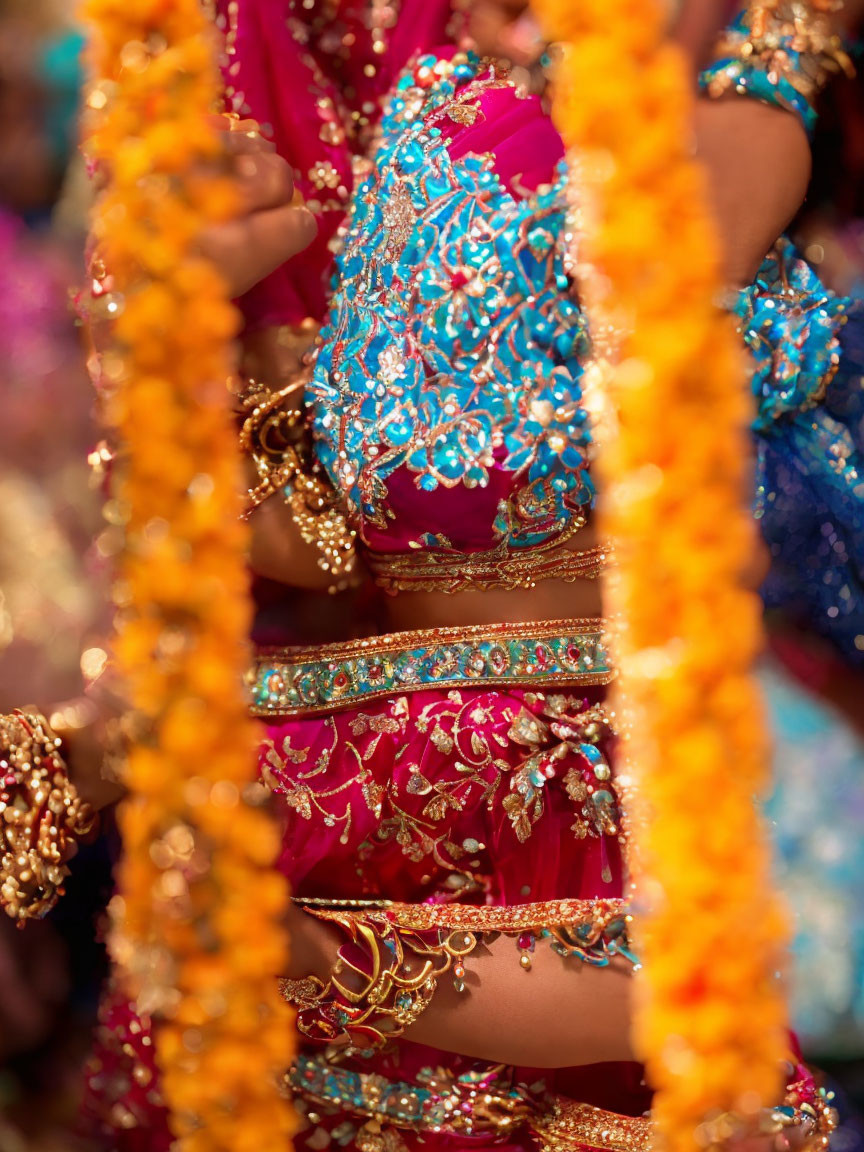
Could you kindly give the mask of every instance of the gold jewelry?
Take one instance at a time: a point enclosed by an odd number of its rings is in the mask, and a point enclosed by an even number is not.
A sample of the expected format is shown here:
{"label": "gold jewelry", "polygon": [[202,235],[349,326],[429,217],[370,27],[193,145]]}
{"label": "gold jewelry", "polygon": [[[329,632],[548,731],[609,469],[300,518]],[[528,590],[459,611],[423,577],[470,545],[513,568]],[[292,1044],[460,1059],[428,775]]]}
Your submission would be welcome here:
{"label": "gold jewelry", "polygon": [[751,54],[759,58],[770,70],[786,75],[792,85],[812,104],[833,75],[843,73],[854,77],[855,70],[842,38],[836,31],[831,18],[843,10],[844,0],[762,0],[751,5],[749,49]]}
{"label": "gold jewelry", "polygon": [[515,937],[520,967],[530,971],[536,942],[542,940],[563,957],[580,959],[594,966],[608,966],[616,956],[635,964],[627,939],[629,916],[623,900],[563,900],[513,906],[436,905],[356,900],[325,900],[298,898],[294,902],[309,914],[340,929],[347,938],[326,982],[315,976],[279,981],[282,995],[297,1008],[299,1030],[316,1041],[331,1042],[346,1039],[358,1050],[380,1047],[400,1035],[428,1008],[441,977],[451,972],[457,993],[465,990],[465,960],[486,938],[500,934]]}
{"label": "gold jewelry", "polygon": [[305,431],[303,397],[303,385],[293,381],[275,390],[268,385],[250,379],[238,390],[239,414],[244,417],[239,439],[241,451],[251,458],[259,478],[259,484],[249,492],[244,518],[268,498],[284,487],[300,468],[298,452]]}
{"label": "gold jewelry", "polygon": [[356,532],[348,524],[346,516],[339,503],[338,497],[331,485],[321,474],[320,466],[316,463],[306,470],[299,470],[284,484],[285,497],[304,542],[315,546],[321,554],[318,561],[319,567],[334,578],[328,590],[333,593],[343,590],[354,583],[356,564]]}
{"label": "gold jewelry", "polygon": [[315,546],[320,553],[318,566],[334,577],[329,592],[341,591],[352,584],[356,566],[355,531],[349,526],[336,493],[315,459],[306,422],[303,398],[304,383],[294,380],[277,389],[250,379],[239,392],[240,414],[245,415],[240,434],[240,447],[252,460],[259,478],[258,486],[250,490],[245,517],[274,493],[281,489],[304,542]]}
{"label": "gold jewelry", "polygon": [[715,46],[714,61],[700,76],[700,85],[712,98],[720,97],[731,91],[786,109],[799,117],[807,132],[812,135],[817,119],[815,104],[820,92],[834,76],[843,73],[854,77],[855,70],[842,38],[836,31],[832,17],[844,8],[842,0],[751,0],[750,4],[720,36]]}
{"label": "gold jewelry", "polygon": [[66,767],[59,751],[61,741],[39,713],[18,710],[0,717],[0,822],[0,903],[10,917],[21,922],[29,918],[41,918],[53,907],[62,894],[72,839],[88,835],[97,818],[89,805],[82,800],[68,777]]}

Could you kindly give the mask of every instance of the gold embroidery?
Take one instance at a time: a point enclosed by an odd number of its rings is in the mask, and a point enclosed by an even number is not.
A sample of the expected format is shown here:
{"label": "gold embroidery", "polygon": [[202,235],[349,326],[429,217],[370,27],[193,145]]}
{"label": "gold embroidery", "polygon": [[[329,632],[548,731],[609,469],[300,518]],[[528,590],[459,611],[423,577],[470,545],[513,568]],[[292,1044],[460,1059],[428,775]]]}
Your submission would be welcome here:
{"label": "gold embroidery", "polygon": [[323,919],[338,920],[343,916],[361,915],[365,912],[386,913],[388,920],[402,928],[418,931],[438,929],[513,933],[564,924],[590,922],[603,928],[617,918],[630,919],[624,898],[606,899],[563,899],[528,903],[519,905],[419,904],[383,900],[308,898],[295,897],[293,902]]}
{"label": "gold embroidery", "polygon": [[595,618],[418,630],[313,647],[262,649],[249,677],[255,716],[309,714],[427,687],[475,687],[497,685],[586,685],[610,683],[614,676],[605,641],[603,620]]}
{"label": "gold embroidery", "polygon": [[482,111],[477,104],[458,101],[447,106],[446,111],[446,115],[453,121],[463,126],[473,126],[483,115]]}
{"label": "gold embroidery", "polygon": [[[526,1129],[544,1152],[570,1152],[590,1148],[613,1152],[651,1152],[653,1125],[651,1115],[631,1116],[615,1113],[547,1091],[542,1082],[529,1087],[517,1080],[513,1069],[503,1065],[486,1065],[458,1075],[444,1068],[422,1067],[411,1082],[393,1081],[378,1073],[354,1070],[325,1055],[302,1053],[284,1079],[299,1112],[311,1123],[320,1123],[322,1114],[342,1120],[339,1130],[369,1152],[381,1152],[400,1147],[399,1131],[443,1133],[507,1138],[516,1129]],[[802,1152],[824,1152],[837,1122],[836,1112],[821,1091],[812,1102],[788,1105],[789,1093],[787,1089],[787,1107],[765,1110],[756,1121],[756,1132],[765,1137],[798,1128],[803,1138]],[[738,1117],[724,1115],[706,1125],[706,1140],[719,1130],[718,1144],[727,1143],[733,1134],[751,1135]],[[345,1116],[357,1118],[358,1125],[345,1120]]]}
{"label": "gold embroidery", "polygon": [[[577,838],[612,836],[624,843],[624,832],[619,826],[611,768],[601,748],[612,727],[608,710],[570,695],[526,693],[526,706],[494,709],[454,691],[425,705],[413,722],[413,730],[424,735],[442,760],[431,759],[404,739],[407,719],[397,700],[380,715],[361,711],[346,721],[350,737],[331,715],[326,721],[331,743],[322,750],[296,749],[289,738],[282,741],[283,757],[272,739],[265,741],[262,768],[265,780],[302,818],[310,819],[316,810],[327,818],[328,827],[338,820],[351,829],[349,798],[334,811],[329,800],[355,785],[378,823],[357,848],[358,863],[371,857],[379,846],[394,841],[413,864],[430,857],[445,875],[438,879],[450,891],[484,891],[488,883],[488,858],[480,841],[465,849],[453,840],[458,814],[501,806],[521,843],[527,840],[545,811],[548,789],[564,790],[574,808],[572,830]],[[337,767],[342,783],[336,788],[326,788],[326,774],[335,757],[336,764],[353,757],[358,768],[348,777]],[[612,880],[610,862],[604,859],[604,879]],[[371,765],[376,754],[385,756],[376,772]],[[325,788],[315,792],[318,777]]]}
{"label": "gold embroidery", "polygon": [[382,207],[383,222],[389,231],[388,247],[398,253],[403,249],[410,239],[417,217],[407,185],[399,179],[395,184],[392,194]]}
{"label": "gold embroidery", "polygon": [[596,579],[614,561],[610,545],[601,545],[582,551],[573,551],[556,540],[553,544],[521,549],[507,548],[505,542],[490,551],[471,553],[445,553],[428,549],[420,549],[410,552],[386,553],[364,550],[364,557],[377,585],[392,595],[404,591],[440,591],[455,593],[471,588],[508,590],[533,587],[544,580],[557,579],[570,583],[580,579]]}

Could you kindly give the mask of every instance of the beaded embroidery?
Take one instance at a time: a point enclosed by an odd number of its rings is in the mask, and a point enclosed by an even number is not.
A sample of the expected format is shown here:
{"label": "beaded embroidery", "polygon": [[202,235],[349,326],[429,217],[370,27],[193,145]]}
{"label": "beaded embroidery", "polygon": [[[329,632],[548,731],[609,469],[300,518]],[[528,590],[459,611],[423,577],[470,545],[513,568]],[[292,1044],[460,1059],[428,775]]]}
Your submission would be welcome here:
{"label": "beaded embroidery", "polygon": [[549,832],[543,818],[567,805],[575,839],[598,841],[601,881],[612,884],[626,839],[617,787],[608,756],[615,719],[603,705],[566,694],[521,691],[502,704],[499,693],[449,691],[412,711],[405,694],[338,718],[330,716],[320,730],[324,740],[304,735],[305,728],[265,739],[261,752],[261,778],[301,821],[339,830],[338,844],[355,846],[352,863],[362,892],[378,893],[374,861],[398,848],[405,860],[405,872],[422,865],[423,889],[448,898],[489,897],[495,889],[484,812],[497,814],[491,819],[502,831],[506,820],[520,844]]}
{"label": "beaded embroidery", "polygon": [[489,1066],[457,1075],[440,1068],[422,1068],[415,1083],[392,1080],[379,1074],[338,1067],[324,1056],[303,1054],[285,1077],[286,1087],[299,1098],[294,1102],[313,1124],[319,1122],[321,1110],[338,1116],[347,1113],[367,1121],[361,1125],[345,1124],[345,1143],[350,1139],[361,1152],[405,1152],[407,1146],[399,1136],[399,1129],[457,1136],[491,1136],[497,1141],[504,1140],[516,1130],[528,1128],[542,1149],[571,1151],[579,1147],[611,1149],[617,1152],[648,1152],[652,1126],[649,1118],[624,1116],[544,1092],[541,1084],[526,1085],[517,1081],[512,1068]]}
{"label": "beaded embroidery", "polygon": [[535,587],[538,582],[549,579],[559,579],[569,583],[579,579],[597,579],[612,560],[612,547],[602,545],[582,551],[575,551],[556,541],[550,545],[540,545],[514,552],[508,550],[504,542],[494,551],[456,554],[418,551],[399,554],[366,551],[365,560],[379,587],[390,593],[444,589],[452,593],[474,587],[511,589]]}
{"label": "beaded embroidery", "polygon": [[[564,267],[565,200],[563,167],[555,182],[520,200],[503,187],[486,156],[450,157],[440,126],[448,116],[462,123],[484,91],[510,83],[494,67],[482,76],[479,59],[461,53],[449,61],[424,56],[400,82],[382,123],[382,144],[353,199],[337,273],[328,327],[324,330],[309,394],[320,458],[357,518],[362,539],[369,528],[385,529],[393,516],[386,482],[404,466],[421,492],[463,484],[467,489],[487,486],[493,466],[520,478],[512,496],[499,502],[489,538],[515,549],[542,544],[568,529],[594,494],[587,471],[588,417],[581,404],[580,380],[588,337]],[[430,550],[458,546],[443,534],[425,532],[411,546]]]}
{"label": "beaded embroidery", "polygon": [[614,676],[600,620],[569,620],[537,623],[432,629],[314,647],[263,650],[251,674],[253,714],[260,716],[317,712],[427,686],[444,687],[519,684],[608,684]]}

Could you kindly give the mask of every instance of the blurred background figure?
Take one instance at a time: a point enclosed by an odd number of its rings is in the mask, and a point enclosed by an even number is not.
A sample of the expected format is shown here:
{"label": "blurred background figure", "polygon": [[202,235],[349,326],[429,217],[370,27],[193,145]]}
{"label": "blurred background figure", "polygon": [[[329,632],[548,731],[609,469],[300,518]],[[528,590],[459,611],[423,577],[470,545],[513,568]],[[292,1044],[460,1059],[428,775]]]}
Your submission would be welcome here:
{"label": "blurred background figure", "polygon": [[[81,692],[83,652],[93,666],[103,594],[97,552],[90,544],[104,526],[97,492],[90,485],[87,458],[95,437],[89,381],[69,299],[69,287],[80,281],[86,206],[79,190],[76,123],[82,35],[70,22],[72,6],[50,0],[4,0],[0,9],[0,420],[0,698],[4,710],[20,699],[67,699]],[[103,844],[81,851],[63,916],[29,926],[35,931],[19,932],[5,916],[0,924],[0,1149],[4,1152],[73,1152],[79,1073],[88,1045],[103,960],[101,949],[93,943],[95,915],[111,878]]]}

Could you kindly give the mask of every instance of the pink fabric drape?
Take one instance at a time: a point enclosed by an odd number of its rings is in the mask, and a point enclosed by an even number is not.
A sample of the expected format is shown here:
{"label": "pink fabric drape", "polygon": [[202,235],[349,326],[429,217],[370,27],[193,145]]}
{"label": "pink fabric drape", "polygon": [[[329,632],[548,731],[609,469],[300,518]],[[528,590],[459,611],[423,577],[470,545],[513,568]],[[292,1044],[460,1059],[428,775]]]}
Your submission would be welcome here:
{"label": "pink fabric drape", "polygon": [[[452,30],[451,0],[403,0],[389,5],[350,0],[327,4],[317,0],[310,9],[295,0],[245,0],[237,5],[218,0],[218,15],[226,36],[225,74],[229,106],[241,115],[257,119],[294,170],[296,185],[319,218],[319,235],[311,247],[257,285],[239,302],[250,328],[297,323],[308,317],[323,320],[332,261],[329,245],[342,219],[352,185],[352,159],[363,152],[380,111],[381,101],[412,54],[447,42]],[[317,187],[312,172],[317,169],[325,172],[326,187]],[[359,130],[357,117],[368,120]]]}

